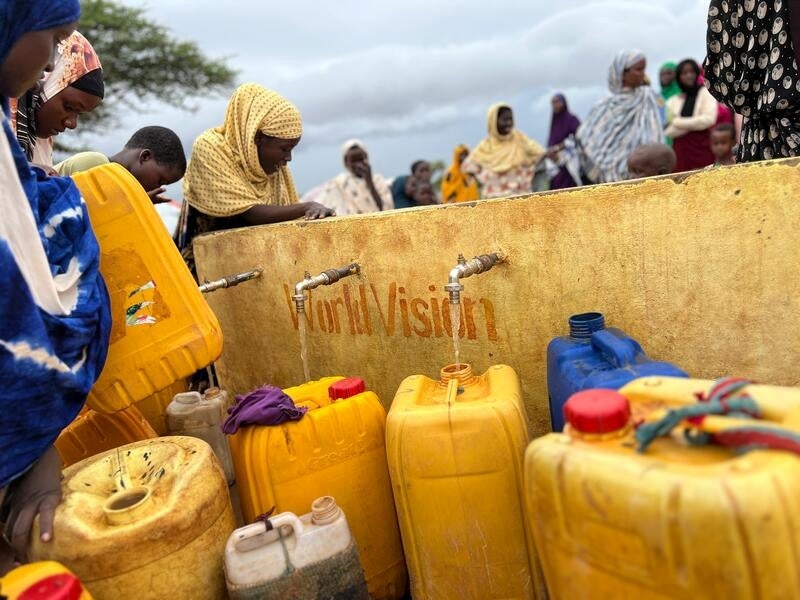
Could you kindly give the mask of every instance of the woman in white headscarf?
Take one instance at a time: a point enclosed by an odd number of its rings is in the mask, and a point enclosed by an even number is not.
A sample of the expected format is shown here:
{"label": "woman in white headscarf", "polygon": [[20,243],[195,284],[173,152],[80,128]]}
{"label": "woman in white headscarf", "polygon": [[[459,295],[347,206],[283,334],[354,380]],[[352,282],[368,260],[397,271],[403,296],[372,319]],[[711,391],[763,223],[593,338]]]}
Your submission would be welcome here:
{"label": "woman in white headscarf", "polygon": [[333,179],[308,193],[303,199],[304,203],[313,200],[334,211],[339,216],[392,210],[394,206],[390,187],[387,180],[381,175],[372,172],[367,151],[363,143],[353,138],[342,145],[342,157],[346,171],[340,174]]}
{"label": "woman in white headscarf", "polygon": [[644,145],[662,142],[664,138],[658,97],[655,91],[645,84],[646,59],[642,51],[621,51],[615,58],[609,70],[609,88],[613,95],[598,102],[578,130],[577,135],[582,169],[586,178],[594,184],[626,180],[628,174],[627,159],[634,150]]}

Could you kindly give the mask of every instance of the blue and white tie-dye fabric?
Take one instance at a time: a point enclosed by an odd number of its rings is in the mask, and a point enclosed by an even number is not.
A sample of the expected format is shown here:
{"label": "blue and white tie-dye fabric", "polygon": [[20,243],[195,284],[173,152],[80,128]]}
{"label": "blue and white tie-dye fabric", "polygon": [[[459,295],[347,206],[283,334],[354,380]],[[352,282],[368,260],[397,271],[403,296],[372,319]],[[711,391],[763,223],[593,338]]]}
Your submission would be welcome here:
{"label": "blue and white tie-dye fabric", "polygon": [[40,31],[77,22],[80,17],[81,11],[79,0],[0,0],[0,59],[4,60],[10,49],[19,39],[23,35],[30,32]]}
{"label": "blue and white tie-dye fabric", "polygon": [[10,129],[7,119],[7,104],[3,101],[3,133],[0,137],[0,194],[4,223],[0,228],[0,455],[0,489],[27,471],[54,441],[61,430],[75,418],[103,367],[108,349],[111,320],[108,294],[99,270],[99,249],[81,194],[71,179],[45,176],[41,171],[31,169]]}
{"label": "blue and white tie-dye fabric", "polygon": [[643,145],[664,141],[659,97],[653,89],[644,85],[634,89],[623,88],[623,79],[625,71],[646,57],[639,51],[623,51],[616,56],[609,70],[608,84],[612,95],[598,103],[591,111],[576,133],[583,171],[593,183],[603,183],[627,179],[627,159],[634,150]]}

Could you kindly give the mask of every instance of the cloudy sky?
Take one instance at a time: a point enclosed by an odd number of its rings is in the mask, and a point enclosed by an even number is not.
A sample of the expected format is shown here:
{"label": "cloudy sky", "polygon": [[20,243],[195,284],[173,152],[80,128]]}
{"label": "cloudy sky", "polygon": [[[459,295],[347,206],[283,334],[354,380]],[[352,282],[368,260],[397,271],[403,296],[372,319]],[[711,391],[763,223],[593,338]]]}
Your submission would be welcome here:
{"label": "cloudy sky", "polygon": [[[709,0],[629,0],[556,2],[552,0],[383,0],[374,2],[305,0],[256,2],[252,0],[150,0],[144,3],[148,14],[180,38],[198,41],[204,52],[213,57],[228,57],[230,65],[239,71],[239,82],[255,81],[282,93],[302,109],[306,130],[291,167],[301,192],[337,174],[341,169],[339,146],[346,138],[359,137],[368,145],[374,170],[390,177],[404,173],[415,158],[449,160],[457,143],[476,144],[486,133],[485,112],[490,103],[502,100],[513,104],[520,129],[541,142],[546,141],[550,118],[549,97],[558,90],[567,94],[573,112],[583,118],[593,103],[606,94],[607,69],[614,54],[622,48],[641,47],[649,57],[649,74],[656,82],[659,63],[689,57],[701,59],[704,53],[705,16]],[[223,120],[227,98],[196,98],[197,112],[187,113],[159,104],[142,113],[121,114],[121,126],[108,134],[83,140],[92,149],[111,153],[119,149],[132,131],[146,124],[170,126],[180,134],[188,151],[197,135]],[[124,0],[131,5],[142,6],[142,1]],[[179,185],[170,192],[179,197]]]}

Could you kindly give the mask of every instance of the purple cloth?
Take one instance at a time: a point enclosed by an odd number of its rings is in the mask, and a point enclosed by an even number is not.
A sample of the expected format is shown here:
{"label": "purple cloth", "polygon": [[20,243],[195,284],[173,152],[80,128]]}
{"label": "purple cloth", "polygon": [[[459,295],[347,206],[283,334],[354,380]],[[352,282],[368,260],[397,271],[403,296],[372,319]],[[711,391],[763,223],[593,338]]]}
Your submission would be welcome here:
{"label": "purple cloth", "polygon": [[577,186],[577,183],[576,183],[566,167],[562,167],[557,175],[551,180],[549,188],[551,190],[569,189]]}
{"label": "purple cloth", "polygon": [[278,425],[286,422],[299,420],[307,411],[307,407],[296,407],[292,399],[279,388],[272,386],[264,386],[244,395],[238,395],[234,406],[228,409],[229,416],[223,425],[223,433],[230,435],[234,434],[242,427],[249,425]]}
{"label": "purple cloth", "polygon": [[574,135],[580,124],[580,120],[569,111],[566,99],[562,94],[556,94],[555,97],[563,101],[566,110],[558,114],[554,114],[552,117],[550,133],[548,141],[548,147],[552,147],[561,143],[571,135]]}

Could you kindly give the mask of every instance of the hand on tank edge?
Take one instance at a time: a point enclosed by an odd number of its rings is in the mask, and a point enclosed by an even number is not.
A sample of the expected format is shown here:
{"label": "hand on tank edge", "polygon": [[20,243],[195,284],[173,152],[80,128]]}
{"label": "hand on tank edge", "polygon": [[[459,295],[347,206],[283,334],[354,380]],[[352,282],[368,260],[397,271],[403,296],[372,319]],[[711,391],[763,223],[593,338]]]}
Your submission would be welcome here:
{"label": "hand on tank edge", "polygon": [[51,446],[37,462],[19,481],[14,483],[8,499],[10,510],[4,533],[6,539],[10,544],[18,561],[26,562],[31,531],[35,517],[40,516],[41,541],[47,543],[53,539],[53,525],[55,510],[61,500],[61,460],[55,448]]}
{"label": "hand on tank edge", "polygon": [[308,202],[304,216],[305,220],[317,220],[336,216],[335,211],[316,202]]}

